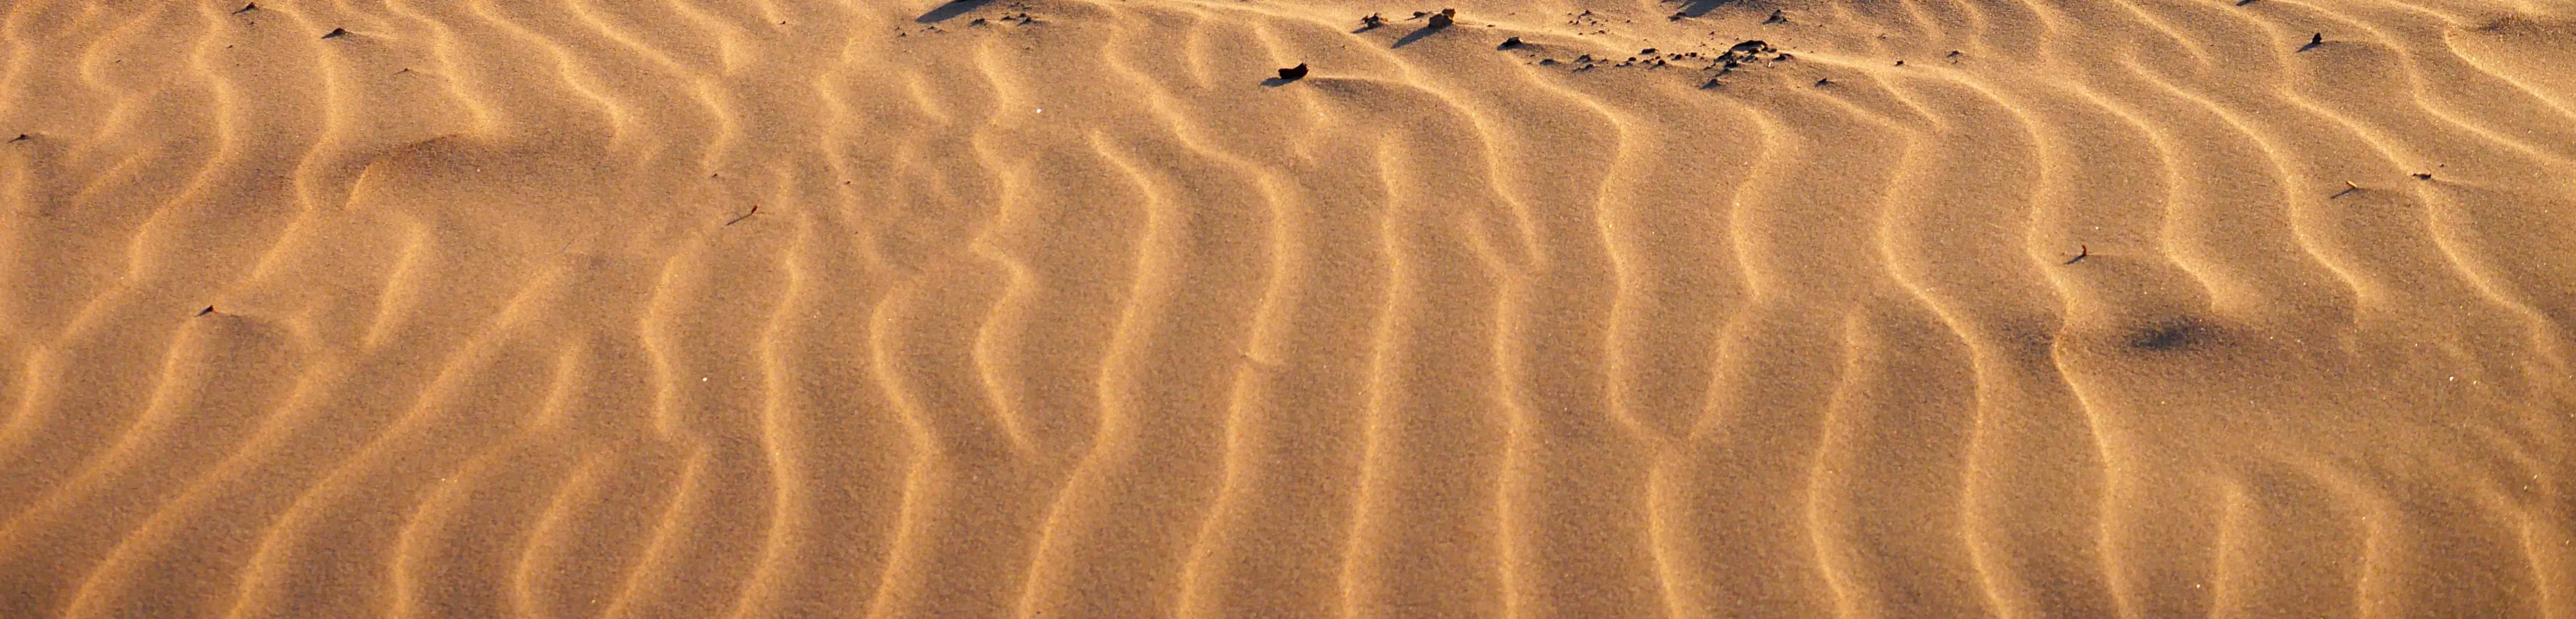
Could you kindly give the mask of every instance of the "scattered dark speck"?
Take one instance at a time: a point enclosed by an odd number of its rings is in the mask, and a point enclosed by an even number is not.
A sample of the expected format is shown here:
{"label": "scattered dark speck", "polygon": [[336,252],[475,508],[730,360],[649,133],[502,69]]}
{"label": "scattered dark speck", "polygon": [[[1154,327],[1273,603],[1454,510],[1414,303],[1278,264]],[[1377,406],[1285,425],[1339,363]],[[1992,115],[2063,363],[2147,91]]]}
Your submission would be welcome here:
{"label": "scattered dark speck", "polygon": [[232,14],[238,14],[251,11],[258,10],[259,7],[254,3],[249,3],[243,7],[232,12]]}
{"label": "scattered dark speck", "polygon": [[320,38],[325,39],[339,38],[347,36],[351,33],[342,28],[335,28],[335,29],[324,35]]}
{"label": "scattered dark speck", "polygon": [[216,308],[210,305],[195,314],[197,316],[204,316],[216,312]]}

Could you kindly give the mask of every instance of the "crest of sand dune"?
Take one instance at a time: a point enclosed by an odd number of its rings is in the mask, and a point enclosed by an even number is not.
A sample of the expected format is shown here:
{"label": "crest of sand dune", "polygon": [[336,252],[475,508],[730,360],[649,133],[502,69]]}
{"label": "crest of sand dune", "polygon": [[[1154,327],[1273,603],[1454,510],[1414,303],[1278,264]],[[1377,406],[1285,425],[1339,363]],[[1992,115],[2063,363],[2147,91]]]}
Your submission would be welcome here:
{"label": "crest of sand dune", "polygon": [[0,617],[2180,617],[2576,617],[2576,220],[2576,6],[2561,0],[1583,0],[1404,5],[1302,0],[198,1],[15,0],[0,4],[0,138],[0,246]]}

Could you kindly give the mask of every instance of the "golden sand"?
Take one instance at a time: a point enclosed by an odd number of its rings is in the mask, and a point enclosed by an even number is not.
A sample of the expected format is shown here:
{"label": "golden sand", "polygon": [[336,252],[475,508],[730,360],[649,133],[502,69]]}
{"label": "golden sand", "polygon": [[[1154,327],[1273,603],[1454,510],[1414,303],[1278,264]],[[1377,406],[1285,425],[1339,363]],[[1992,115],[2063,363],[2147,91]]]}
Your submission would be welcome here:
{"label": "golden sand", "polygon": [[0,1],[0,138],[0,217],[0,617],[742,617],[2576,617],[2576,338],[2576,5],[2564,0],[1604,0],[1404,6],[1331,0],[608,1],[603,0]]}

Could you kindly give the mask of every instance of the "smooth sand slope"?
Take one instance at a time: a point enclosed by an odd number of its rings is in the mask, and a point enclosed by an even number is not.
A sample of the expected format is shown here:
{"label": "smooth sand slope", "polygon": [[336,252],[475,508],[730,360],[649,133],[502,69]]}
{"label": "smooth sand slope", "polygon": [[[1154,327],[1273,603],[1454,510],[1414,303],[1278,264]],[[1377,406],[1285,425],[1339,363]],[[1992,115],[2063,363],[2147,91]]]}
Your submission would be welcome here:
{"label": "smooth sand slope", "polygon": [[747,0],[171,1],[13,0],[0,4],[0,140],[0,213],[0,617],[1569,617],[2576,617],[2576,5],[2563,0],[1608,0],[1456,3],[1455,25],[1429,30],[1420,6],[1286,0]]}

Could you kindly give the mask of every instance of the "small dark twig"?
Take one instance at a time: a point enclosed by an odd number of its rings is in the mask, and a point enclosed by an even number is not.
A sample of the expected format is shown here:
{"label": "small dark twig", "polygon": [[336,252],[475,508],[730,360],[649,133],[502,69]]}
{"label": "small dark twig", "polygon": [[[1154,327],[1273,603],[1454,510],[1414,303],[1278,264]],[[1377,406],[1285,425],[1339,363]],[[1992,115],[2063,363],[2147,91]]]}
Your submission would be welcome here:
{"label": "small dark twig", "polygon": [[204,316],[209,314],[216,313],[216,308],[210,305],[194,315],[197,316]]}
{"label": "small dark twig", "polygon": [[725,223],[724,226],[729,226],[744,220],[758,213],[759,205],[753,204],[749,211]]}
{"label": "small dark twig", "polygon": [[344,37],[349,35],[350,33],[343,28],[336,28],[320,38],[324,39],[328,39]]}
{"label": "small dark twig", "polygon": [[232,14],[238,14],[251,11],[258,10],[258,7],[255,2],[247,4],[243,7],[232,12]]}
{"label": "small dark twig", "polygon": [[2063,263],[2065,265],[2072,265],[2084,259],[2089,256],[2089,246],[2083,245],[2079,245],[2079,255]]}

